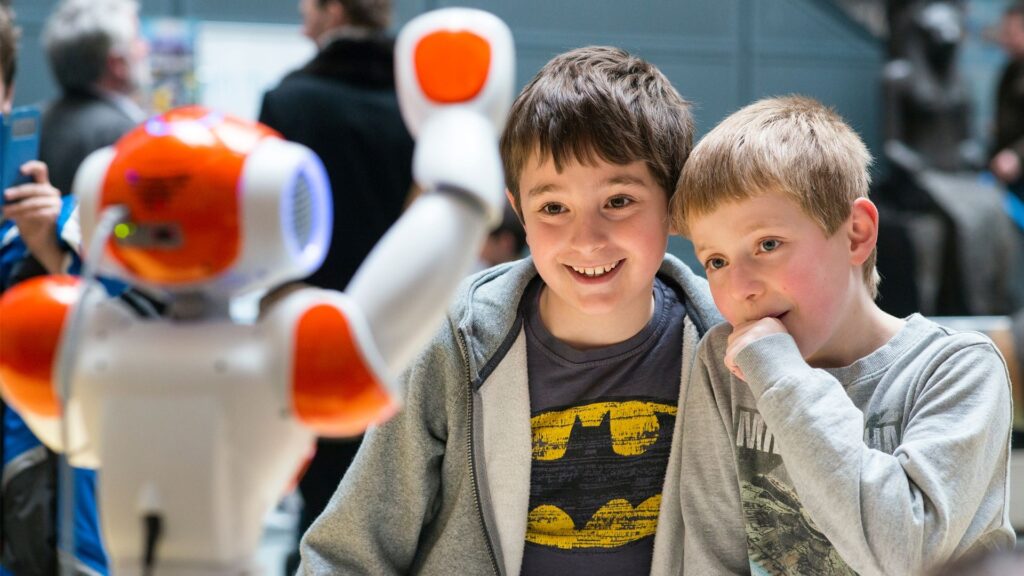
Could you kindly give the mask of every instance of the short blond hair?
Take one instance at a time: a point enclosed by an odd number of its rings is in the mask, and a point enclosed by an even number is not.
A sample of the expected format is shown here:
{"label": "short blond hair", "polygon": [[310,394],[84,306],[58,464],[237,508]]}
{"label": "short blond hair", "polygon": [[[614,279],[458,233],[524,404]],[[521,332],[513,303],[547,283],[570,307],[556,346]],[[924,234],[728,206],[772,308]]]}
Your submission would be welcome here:
{"label": "short blond hair", "polygon": [[[872,158],[861,138],[833,110],[810,98],[798,95],[764,99],[747,106],[729,116],[705,136],[695,147],[683,169],[670,205],[671,218],[677,231],[687,237],[691,219],[711,212],[724,203],[748,199],[769,190],[779,191],[790,196],[808,217],[815,221],[829,237],[849,218],[855,199],[868,196]],[[872,298],[876,297],[879,278],[876,268],[877,249],[863,265],[864,279]]]}

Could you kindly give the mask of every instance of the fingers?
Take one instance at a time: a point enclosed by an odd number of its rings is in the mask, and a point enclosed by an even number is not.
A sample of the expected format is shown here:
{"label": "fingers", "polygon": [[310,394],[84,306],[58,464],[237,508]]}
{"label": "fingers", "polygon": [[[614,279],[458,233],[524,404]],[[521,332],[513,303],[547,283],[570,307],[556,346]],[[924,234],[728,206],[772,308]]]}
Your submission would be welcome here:
{"label": "fingers", "polygon": [[739,351],[734,349],[730,346],[723,360],[725,366],[735,377],[746,382],[746,379],[741,368],[735,363],[735,358]]}
{"label": "fingers", "polygon": [[20,168],[21,173],[29,177],[35,182],[39,184],[49,184],[48,173],[48,167],[44,162],[37,160],[32,160],[23,164]]}
{"label": "fingers", "polygon": [[[60,192],[46,181],[41,183],[29,183],[16,186],[9,188],[4,191],[4,204],[23,201],[34,198],[46,198],[60,200]],[[45,177],[45,164],[39,163],[43,168],[43,174]]]}
{"label": "fingers", "polygon": [[773,334],[789,333],[781,321],[773,317],[768,317],[737,325],[729,336],[726,353],[723,361],[726,367],[733,375],[742,380],[746,380],[741,368],[736,363],[736,357],[748,346],[757,340]]}
{"label": "fingers", "polygon": [[23,218],[35,218],[39,217],[54,218],[59,214],[61,207],[60,195],[49,192],[56,190],[51,187],[47,190],[25,190],[29,188],[35,188],[41,185],[30,184],[9,189],[5,195],[6,200],[3,206],[3,217],[17,221]]}

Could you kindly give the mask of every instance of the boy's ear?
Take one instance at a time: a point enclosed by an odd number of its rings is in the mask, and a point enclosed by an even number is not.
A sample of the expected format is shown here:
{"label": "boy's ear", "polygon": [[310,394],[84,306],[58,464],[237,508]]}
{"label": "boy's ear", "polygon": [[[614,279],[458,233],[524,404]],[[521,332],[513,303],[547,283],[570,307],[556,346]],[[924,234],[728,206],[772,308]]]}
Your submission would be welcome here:
{"label": "boy's ear", "polygon": [[851,261],[853,265],[859,266],[865,263],[877,245],[879,217],[877,207],[867,198],[862,197],[855,200],[852,207],[848,231]]}
{"label": "boy's ear", "polygon": [[512,208],[520,222],[525,228],[525,222],[519,208],[518,208],[514,197],[506,187],[505,194],[510,207]]}

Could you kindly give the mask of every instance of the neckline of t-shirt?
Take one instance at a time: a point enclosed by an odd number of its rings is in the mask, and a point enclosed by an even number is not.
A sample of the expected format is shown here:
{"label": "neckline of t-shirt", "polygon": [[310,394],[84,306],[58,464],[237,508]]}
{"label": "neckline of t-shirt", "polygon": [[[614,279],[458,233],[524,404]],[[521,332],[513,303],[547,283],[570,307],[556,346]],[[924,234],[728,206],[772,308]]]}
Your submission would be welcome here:
{"label": "neckline of t-shirt", "polygon": [[546,353],[554,360],[575,365],[597,365],[614,361],[640,353],[653,344],[668,324],[668,304],[667,292],[669,288],[656,276],[652,292],[654,297],[654,311],[650,320],[639,332],[624,341],[606,346],[581,350],[568,344],[554,336],[544,325],[540,318],[539,307],[540,294],[544,285],[541,281],[532,287],[528,296],[530,304],[525,319],[525,327],[529,336]]}

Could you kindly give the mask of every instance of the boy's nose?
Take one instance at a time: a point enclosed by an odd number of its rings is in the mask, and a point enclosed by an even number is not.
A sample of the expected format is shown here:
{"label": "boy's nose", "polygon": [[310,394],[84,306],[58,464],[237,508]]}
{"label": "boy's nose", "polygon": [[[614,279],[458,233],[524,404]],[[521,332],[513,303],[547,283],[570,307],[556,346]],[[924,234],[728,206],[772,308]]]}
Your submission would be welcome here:
{"label": "boy's nose", "polygon": [[731,266],[729,281],[729,287],[730,293],[733,299],[740,302],[755,300],[764,293],[764,284],[752,271],[743,266],[734,265]]}
{"label": "boy's nose", "polygon": [[586,213],[579,213],[574,223],[573,231],[571,240],[572,244],[572,248],[582,253],[591,253],[596,252],[605,246],[607,242],[607,235],[602,218],[600,216]]}

